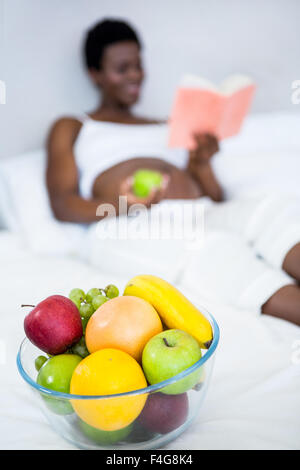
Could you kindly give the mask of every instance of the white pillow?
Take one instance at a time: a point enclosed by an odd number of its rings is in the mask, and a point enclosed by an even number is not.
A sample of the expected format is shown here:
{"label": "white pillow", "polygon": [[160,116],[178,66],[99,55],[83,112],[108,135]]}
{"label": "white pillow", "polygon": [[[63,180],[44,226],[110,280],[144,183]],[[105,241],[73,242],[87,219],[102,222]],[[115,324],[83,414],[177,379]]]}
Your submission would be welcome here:
{"label": "white pillow", "polygon": [[212,163],[216,175],[221,183],[227,198],[235,198],[251,192],[263,192],[268,189],[272,191],[288,193],[300,196],[299,176],[300,172],[300,115],[296,113],[278,112],[277,113],[255,114],[248,116],[240,134],[236,136],[221,142],[221,151],[213,158]]}
{"label": "white pillow", "polygon": [[0,161],[0,209],[5,227],[12,231],[20,233],[32,251],[40,253],[67,254],[76,254],[80,248],[82,237],[86,230],[84,227],[76,224],[57,221],[53,216],[49,202],[45,180],[46,156],[45,150],[38,150]]}

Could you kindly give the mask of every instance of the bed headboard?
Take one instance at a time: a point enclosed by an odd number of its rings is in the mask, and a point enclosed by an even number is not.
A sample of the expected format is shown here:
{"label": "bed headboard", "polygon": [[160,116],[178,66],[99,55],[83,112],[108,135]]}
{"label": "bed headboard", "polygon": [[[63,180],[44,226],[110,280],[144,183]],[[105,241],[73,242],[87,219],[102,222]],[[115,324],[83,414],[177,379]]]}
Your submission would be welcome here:
{"label": "bed headboard", "polygon": [[243,0],[211,1],[181,0],[171,0],[144,2],[137,0],[87,0],[53,0],[47,3],[36,0],[0,0],[0,79],[6,83],[6,104],[0,104],[0,125],[1,135],[0,158],[36,148],[43,144],[51,122],[59,116],[91,109],[95,105],[96,93],[86,76],[82,64],[80,47],[84,32],[92,23],[106,16],[126,18],[140,31],[144,45],[144,59],[148,75],[141,104],[138,111],[153,116],[164,117],[168,115],[175,87],[184,72],[199,74],[217,82],[230,73],[240,72],[252,75],[259,85],[253,109],[259,111],[268,111],[293,108],[290,98],[292,81],[299,78],[299,51],[297,47],[299,40],[300,1],[294,0]]}

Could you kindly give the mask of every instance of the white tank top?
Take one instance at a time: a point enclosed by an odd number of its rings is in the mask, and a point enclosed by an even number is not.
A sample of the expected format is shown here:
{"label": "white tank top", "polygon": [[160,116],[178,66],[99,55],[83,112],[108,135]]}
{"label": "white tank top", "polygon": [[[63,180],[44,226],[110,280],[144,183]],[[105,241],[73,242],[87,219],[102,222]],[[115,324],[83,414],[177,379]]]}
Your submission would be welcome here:
{"label": "white tank top", "polygon": [[79,173],[79,187],[81,196],[88,199],[92,197],[92,190],[94,182],[98,175],[113,166],[121,162],[132,158],[141,157],[150,157],[162,159],[180,168],[184,168],[186,161],[186,151],[182,149],[169,149],[167,145],[168,135],[168,124],[125,124],[97,121],[86,115],[76,118],[82,122],[82,126],[75,142],[74,147],[74,152],[76,163]]}

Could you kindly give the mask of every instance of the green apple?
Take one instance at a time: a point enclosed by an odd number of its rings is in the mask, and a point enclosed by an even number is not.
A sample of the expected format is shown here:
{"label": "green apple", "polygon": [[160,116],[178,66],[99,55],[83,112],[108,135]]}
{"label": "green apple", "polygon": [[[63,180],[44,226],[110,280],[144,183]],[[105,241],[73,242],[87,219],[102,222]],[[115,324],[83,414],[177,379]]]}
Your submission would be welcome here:
{"label": "green apple", "polygon": [[[143,350],[142,359],[142,364],[145,375],[149,383],[152,385],[171,378],[183,371],[191,366],[201,358],[201,349],[196,339],[192,336],[184,331],[176,329],[170,329],[158,334],[150,339]],[[192,388],[198,381],[201,374],[201,367],[199,369],[173,384],[166,386],[161,392],[168,394],[181,394]]]}
{"label": "green apple", "polygon": [[129,435],[133,427],[133,423],[123,428],[113,431],[107,431],[101,430],[91,426],[83,421],[79,419],[79,425],[81,430],[85,435],[96,443],[102,445],[107,445],[114,444],[124,439]]}
{"label": "green apple", "polygon": [[[37,383],[45,388],[64,393],[69,393],[70,387],[70,383],[74,370],[82,359],[79,355],[71,354],[60,354],[52,357],[46,361],[39,371],[37,378]],[[48,408],[55,413],[63,415],[73,413],[73,409],[71,404],[68,399],[61,399],[49,397],[42,393],[42,396]]]}
{"label": "green apple", "polygon": [[133,187],[132,187],[134,194],[138,197],[143,198],[148,196],[153,188],[155,187],[159,188],[162,183],[162,175],[160,172],[146,169],[140,169],[135,172],[133,176]]}

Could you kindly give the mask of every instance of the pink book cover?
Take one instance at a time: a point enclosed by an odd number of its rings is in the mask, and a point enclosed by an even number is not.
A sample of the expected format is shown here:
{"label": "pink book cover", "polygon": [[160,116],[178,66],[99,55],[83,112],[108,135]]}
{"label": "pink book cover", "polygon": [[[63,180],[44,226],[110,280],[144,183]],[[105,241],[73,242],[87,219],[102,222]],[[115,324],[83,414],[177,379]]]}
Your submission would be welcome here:
{"label": "pink book cover", "polygon": [[191,149],[194,147],[194,140],[193,135],[196,133],[210,133],[215,135],[221,140],[236,135],[239,131],[244,119],[248,112],[251,104],[255,89],[255,85],[249,77],[238,75],[234,75],[227,78],[218,89],[207,81],[197,77],[190,76],[185,78],[182,85],[177,90],[173,107],[170,119],[169,147],[177,147]]}

